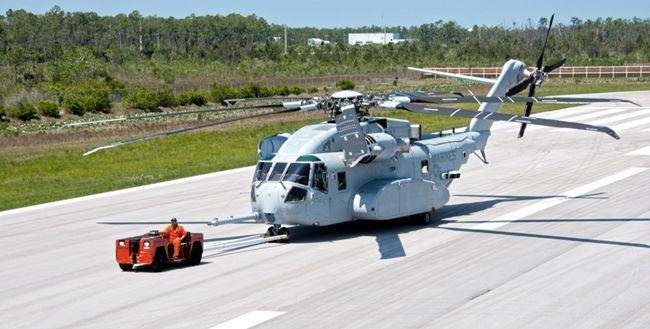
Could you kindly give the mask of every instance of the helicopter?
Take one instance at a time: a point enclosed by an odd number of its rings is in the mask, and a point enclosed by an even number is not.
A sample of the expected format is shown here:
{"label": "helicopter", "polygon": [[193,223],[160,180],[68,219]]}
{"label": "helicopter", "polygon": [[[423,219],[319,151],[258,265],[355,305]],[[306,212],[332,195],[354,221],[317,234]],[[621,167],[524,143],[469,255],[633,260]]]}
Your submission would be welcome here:
{"label": "helicopter", "polygon": [[[282,113],[322,110],[329,114],[329,119],[321,123],[305,126],[293,132],[286,132],[263,138],[258,145],[259,160],[256,165],[250,187],[251,213],[214,219],[206,223],[213,226],[236,222],[257,221],[270,225],[264,235],[268,237],[285,236],[285,243],[291,237],[287,225],[324,226],[358,220],[380,221],[408,217],[421,224],[429,224],[434,213],[450,201],[450,184],[461,177],[461,168],[473,154],[487,164],[485,152],[493,122],[501,121],[521,124],[519,137],[523,137],[527,124],[601,132],[619,140],[618,134],[608,127],[531,117],[532,105],[536,103],[632,102],[620,99],[551,97],[535,97],[535,88],[542,85],[548,73],[562,66],[567,59],[544,67],[544,54],[554,15],[551,17],[544,44],[536,65],[531,71],[523,61],[510,59],[505,62],[497,79],[490,79],[409,67],[412,71],[435,74],[492,86],[486,96],[456,94],[451,97],[431,97],[437,93],[416,92],[379,95],[365,95],[355,91],[339,91],[331,95],[275,104],[235,107],[215,111],[267,109],[277,107],[278,111],[264,112],[131,139],[96,147],[83,154],[88,155],[99,150],[220,124]],[[472,118],[464,132],[423,134],[420,125],[401,119],[371,116],[368,110],[375,107],[398,109],[420,113]],[[511,115],[499,113],[502,106],[506,102],[525,103],[524,115]],[[480,105],[478,111],[441,107],[437,104],[464,103],[477,101]],[[529,92],[527,97],[514,96],[527,88]]]}

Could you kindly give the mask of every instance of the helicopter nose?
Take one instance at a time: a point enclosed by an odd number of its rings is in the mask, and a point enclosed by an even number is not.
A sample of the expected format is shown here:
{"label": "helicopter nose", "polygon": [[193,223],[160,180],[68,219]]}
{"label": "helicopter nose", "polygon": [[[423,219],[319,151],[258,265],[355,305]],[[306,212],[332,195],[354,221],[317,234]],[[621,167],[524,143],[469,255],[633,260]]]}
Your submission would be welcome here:
{"label": "helicopter nose", "polygon": [[253,210],[262,213],[269,224],[293,224],[303,225],[304,218],[308,207],[308,203],[305,199],[301,202],[286,201],[287,196],[291,190],[297,188],[289,184],[282,184],[279,182],[265,182],[255,190],[256,200],[253,204]]}

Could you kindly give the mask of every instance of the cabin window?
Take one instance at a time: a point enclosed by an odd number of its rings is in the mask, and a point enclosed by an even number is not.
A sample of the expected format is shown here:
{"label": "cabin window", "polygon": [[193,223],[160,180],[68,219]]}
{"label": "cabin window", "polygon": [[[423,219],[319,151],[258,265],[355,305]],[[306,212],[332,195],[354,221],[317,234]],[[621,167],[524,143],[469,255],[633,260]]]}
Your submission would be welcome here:
{"label": "cabin window", "polygon": [[307,163],[292,163],[287,170],[286,174],[284,176],[283,181],[292,182],[302,185],[308,186],[309,178],[310,165]]}
{"label": "cabin window", "polygon": [[272,163],[270,162],[258,162],[255,173],[255,180],[258,181],[262,181],[265,179],[268,172],[271,167]]}
{"label": "cabin window", "polygon": [[296,203],[305,201],[307,193],[306,189],[294,186],[289,191],[286,196],[285,201],[286,202]]}
{"label": "cabin window", "polygon": [[275,163],[274,167],[273,168],[269,174],[268,179],[270,181],[279,181],[281,178],[284,171],[286,167],[286,163]]}
{"label": "cabin window", "polygon": [[337,173],[338,189],[339,190],[345,190],[346,188],[346,173],[343,171]]}
{"label": "cabin window", "polygon": [[328,187],[327,170],[324,164],[320,163],[316,163],[314,166],[312,182],[312,186],[313,188],[322,192],[327,193]]}
{"label": "cabin window", "polygon": [[429,176],[428,160],[422,160],[421,163],[421,172],[422,176]]}

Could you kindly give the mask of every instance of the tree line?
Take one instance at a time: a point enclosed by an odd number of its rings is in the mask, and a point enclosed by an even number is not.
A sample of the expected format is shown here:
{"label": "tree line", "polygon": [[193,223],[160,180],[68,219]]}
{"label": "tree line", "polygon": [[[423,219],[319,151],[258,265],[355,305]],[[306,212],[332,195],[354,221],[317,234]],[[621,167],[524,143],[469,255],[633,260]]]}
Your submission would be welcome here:
{"label": "tree line", "polygon": [[[67,49],[83,47],[91,50],[95,57],[104,61],[119,64],[132,59],[195,60],[220,61],[229,65],[237,64],[244,59],[277,61],[287,57],[292,61],[338,62],[355,60],[362,63],[387,60],[414,61],[435,60],[434,65],[474,65],[499,64],[506,55],[525,59],[537,57],[547,23],[546,17],[520,26],[477,26],[467,29],[452,21],[438,21],[418,26],[369,27],[353,28],[288,28],[289,53],[284,55],[284,42],[273,39],[284,35],[284,26],[269,23],[261,17],[232,14],[226,16],[210,15],[179,18],[143,17],[137,11],[113,16],[101,16],[93,12],[65,12],[57,5],[44,14],[35,14],[20,10],[10,10],[0,17],[0,54],[4,62],[16,65],[27,62],[40,63],[62,59]],[[650,55],[650,20],[637,18],[631,20],[608,18],[584,21],[574,17],[569,25],[558,24],[554,28],[548,47],[558,56],[567,57],[577,64],[604,63],[647,62]],[[384,30],[400,33],[402,38],[413,42],[374,49],[347,45],[347,34],[355,32],[380,32]],[[317,37],[333,41],[330,46],[304,49],[308,38]]]}
{"label": "tree line", "polygon": [[[314,76],[403,71],[405,66],[500,66],[507,57],[520,59],[532,65],[539,54],[546,32],[548,19],[530,20],[525,24],[508,26],[474,26],[469,29],[451,21],[437,21],[416,26],[341,28],[287,28],[287,49],[283,41],[285,26],[269,23],[262,17],[233,14],[225,16],[216,15],[190,16],[183,18],[143,17],[138,11],[114,16],[101,16],[93,12],[66,12],[56,6],[42,15],[20,10],[10,10],[0,17],[0,102],[7,107],[27,101],[34,104],[44,100],[50,100],[69,109],[84,108],[93,111],[105,111],[109,99],[120,101],[126,94],[120,90],[137,88],[146,79],[158,81],[162,87],[172,86],[178,78],[194,78],[208,75],[216,83],[212,89],[224,87],[218,85],[219,77],[242,77],[252,82],[258,77]],[[569,65],[612,65],[650,63],[650,19],[599,18],[585,21],[574,17],[569,24],[558,24],[553,27],[547,48],[547,63],[567,57]],[[379,32],[400,32],[400,37],[409,41],[397,44],[356,46],[347,44],[348,33]],[[307,45],[307,40],[314,37],[329,40],[331,44],[314,47]],[[152,97],[137,94],[133,99]],[[300,88],[309,88],[314,86],[296,86]],[[202,90],[207,95],[212,91]]]}

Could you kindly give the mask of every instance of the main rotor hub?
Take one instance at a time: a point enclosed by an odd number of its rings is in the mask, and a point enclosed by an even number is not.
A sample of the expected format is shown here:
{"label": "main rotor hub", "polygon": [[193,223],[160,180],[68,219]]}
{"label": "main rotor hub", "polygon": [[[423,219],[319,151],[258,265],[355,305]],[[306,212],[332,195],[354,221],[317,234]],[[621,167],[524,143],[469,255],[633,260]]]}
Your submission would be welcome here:
{"label": "main rotor hub", "polygon": [[355,91],[346,90],[344,91],[340,91],[333,94],[323,103],[323,110],[329,113],[330,118],[333,118],[340,114],[342,108],[353,104],[359,117],[368,116],[368,110],[371,105],[364,101],[364,95],[360,93]]}

